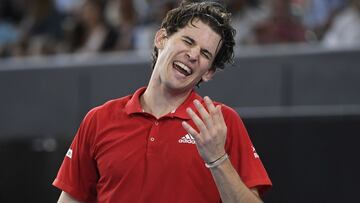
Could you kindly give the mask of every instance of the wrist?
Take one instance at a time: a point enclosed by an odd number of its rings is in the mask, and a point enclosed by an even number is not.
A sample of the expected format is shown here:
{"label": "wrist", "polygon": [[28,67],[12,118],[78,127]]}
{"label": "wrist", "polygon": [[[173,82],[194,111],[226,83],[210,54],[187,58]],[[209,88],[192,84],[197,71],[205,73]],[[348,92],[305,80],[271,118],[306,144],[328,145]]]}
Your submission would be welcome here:
{"label": "wrist", "polygon": [[228,153],[226,153],[217,159],[211,162],[205,162],[205,166],[210,169],[218,167],[220,165],[228,159],[230,157],[226,154]]}

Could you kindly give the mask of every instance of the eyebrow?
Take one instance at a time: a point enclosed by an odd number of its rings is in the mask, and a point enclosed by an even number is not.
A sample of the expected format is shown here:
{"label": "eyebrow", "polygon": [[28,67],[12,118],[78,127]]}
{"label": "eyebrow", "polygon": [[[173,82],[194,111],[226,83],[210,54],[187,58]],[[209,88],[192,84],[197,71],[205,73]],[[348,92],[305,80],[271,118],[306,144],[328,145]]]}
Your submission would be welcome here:
{"label": "eyebrow", "polygon": [[[209,55],[210,58],[213,58],[213,54],[209,51],[207,49],[201,48],[201,51],[204,52]],[[191,43],[195,44],[195,40],[192,38],[188,36],[183,36],[183,38],[185,38],[191,42]]]}

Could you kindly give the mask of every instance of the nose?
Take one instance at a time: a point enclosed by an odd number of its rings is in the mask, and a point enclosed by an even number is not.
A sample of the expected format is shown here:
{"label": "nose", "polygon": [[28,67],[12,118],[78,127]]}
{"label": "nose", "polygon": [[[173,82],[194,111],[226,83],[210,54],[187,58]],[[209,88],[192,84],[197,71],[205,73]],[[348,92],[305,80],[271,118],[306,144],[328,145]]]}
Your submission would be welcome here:
{"label": "nose", "polygon": [[188,58],[191,63],[193,63],[197,62],[200,54],[200,52],[199,48],[195,47],[191,47],[193,48],[190,48],[186,55],[187,55]]}

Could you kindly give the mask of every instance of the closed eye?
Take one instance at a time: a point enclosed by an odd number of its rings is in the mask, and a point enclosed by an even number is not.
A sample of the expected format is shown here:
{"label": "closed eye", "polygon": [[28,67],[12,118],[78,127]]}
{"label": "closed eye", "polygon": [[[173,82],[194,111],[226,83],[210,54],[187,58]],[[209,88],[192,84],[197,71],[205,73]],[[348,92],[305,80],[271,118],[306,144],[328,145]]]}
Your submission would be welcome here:
{"label": "closed eye", "polygon": [[201,51],[201,53],[206,59],[210,60],[211,58],[211,54],[206,51]]}
{"label": "closed eye", "polygon": [[186,43],[184,44],[191,45],[193,44],[192,41],[191,41],[187,39],[183,39],[183,41]]}
{"label": "closed eye", "polygon": [[[195,44],[195,40],[190,37],[186,36],[183,36],[183,40],[185,44],[191,46]],[[206,49],[201,49],[201,55],[205,57],[208,61],[209,60],[212,58],[212,54]]]}

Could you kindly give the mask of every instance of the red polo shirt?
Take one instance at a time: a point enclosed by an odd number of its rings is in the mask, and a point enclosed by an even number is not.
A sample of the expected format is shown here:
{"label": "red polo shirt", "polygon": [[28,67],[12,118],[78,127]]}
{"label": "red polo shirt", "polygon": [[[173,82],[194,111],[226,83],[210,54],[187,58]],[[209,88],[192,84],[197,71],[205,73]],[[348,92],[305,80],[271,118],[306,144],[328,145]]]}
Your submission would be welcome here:
{"label": "red polo shirt", "polygon": [[[193,91],[178,109],[158,119],[151,115],[142,111],[139,98],[146,88],[141,88],[132,95],[110,101],[101,106],[92,109],[84,118],[58,173],[53,185],[66,192],[76,199],[85,202],[117,203],[121,202],[164,203],[174,202],[189,203],[221,203],[220,197],[210,171],[204,165],[202,158],[200,157],[193,139],[182,127],[181,123],[184,119],[194,126],[186,111],[187,106],[195,109],[192,102],[195,98],[202,102],[201,97]],[[225,148],[233,165],[243,181],[249,188],[256,187],[263,189],[271,186],[271,182],[261,162],[253,148],[246,130],[237,113],[232,109],[224,105],[222,109],[228,130]]]}

